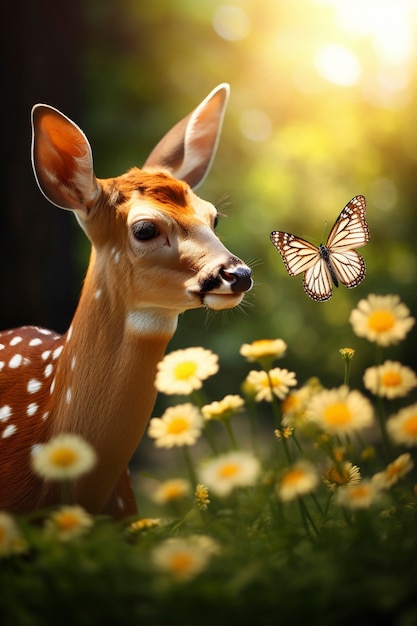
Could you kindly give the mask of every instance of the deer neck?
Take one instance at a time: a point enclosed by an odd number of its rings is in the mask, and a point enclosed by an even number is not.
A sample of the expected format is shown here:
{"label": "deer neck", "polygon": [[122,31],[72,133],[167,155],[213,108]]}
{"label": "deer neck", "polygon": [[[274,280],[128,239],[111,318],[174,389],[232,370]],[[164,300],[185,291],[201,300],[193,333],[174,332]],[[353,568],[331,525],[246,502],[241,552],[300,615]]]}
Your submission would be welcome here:
{"label": "deer neck", "polygon": [[99,276],[93,254],[92,262],[74,319],[66,336],[63,349],[56,372],[53,391],[55,408],[53,419],[48,420],[51,427],[50,436],[62,432],[75,432],[85,439],[95,448],[99,459],[96,469],[78,482],[75,487],[76,500],[93,512],[101,510],[116,483],[132,456],[145,430],[156,399],[154,381],[158,362],[162,359],[167,345],[175,330],[177,322],[177,314],[173,310],[164,312],[145,307],[127,311],[122,297],[114,285],[108,286],[103,276]]}

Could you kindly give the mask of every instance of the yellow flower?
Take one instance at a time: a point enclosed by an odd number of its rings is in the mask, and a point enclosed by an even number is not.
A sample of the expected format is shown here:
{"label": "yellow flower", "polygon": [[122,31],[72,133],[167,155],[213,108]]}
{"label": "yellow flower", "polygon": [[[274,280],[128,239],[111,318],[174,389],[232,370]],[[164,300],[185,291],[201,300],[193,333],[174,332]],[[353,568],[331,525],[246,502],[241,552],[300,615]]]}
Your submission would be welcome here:
{"label": "yellow flower", "polygon": [[212,557],[220,552],[220,547],[218,543],[210,537],[203,535],[193,535],[187,538],[170,538],[165,540],[153,549],[151,556],[154,568],[162,572],[170,575],[178,582],[185,582],[190,580],[206,569]]}
{"label": "yellow flower", "polygon": [[69,433],[64,433],[53,438],[46,443],[35,447],[32,453],[32,467],[34,472],[39,476],[46,479],[59,480],[66,480],[75,479],[92,470],[97,460],[97,456],[93,448],[84,439],[77,435]]}
{"label": "yellow flower", "polygon": [[364,337],[370,341],[382,346],[386,346],[397,343],[405,338],[406,335],[415,323],[414,318],[410,316],[408,307],[400,302],[399,296],[395,295],[378,296],[374,294],[370,294],[367,299],[360,300],[356,309],[352,310],[349,320],[352,325],[354,333],[360,337]]}
{"label": "yellow flower", "polygon": [[22,553],[28,549],[28,544],[22,536],[18,527],[13,517],[6,512],[0,511],[0,558]]}
{"label": "yellow flower", "polygon": [[293,434],[294,432],[294,428],[290,426],[283,426],[283,428],[281,429],[275,429],[274,432],[275,437],[280,440],[282,439],[286,439],[290,438]]}
{"label": "yellow flower", "polygon": [[142,518],[135,521],[130,524],[127,529],[127,532],[133,534],[139,534],[151,529],[161,526],[161,520],[156,518]]}
{"label": "yellow flower", "polygon": [[46,523],[46,529],[47,533],[55,536],[61,540],[66,541],[78,537],[82,535],[93,526],[93,519],[81,506],[63,506],[60,509],[53,513]]}
{"label": "yellow flower", "polygon": [[414,371],[398,362],[387,360],[380,366],[373,367],[369,368],[365,371],[363,379],[365,388],[371,391],[373,394],[391,399],[406,396],[411,390],[417,386],[417,377]]}
{"label": "yellow flower", "polygon": [[194,347],[172,352],[164,357],[157,367],[157,373],[155,381],[155,386],[158,391],[167,394],[189,395],[192,391],[202,388],[202,381],[217,373],[219,368],[218,363],[218,356],[211,351],[200,347]]}
{"label": "yellow flower", "polygon": [[273,394],[280,399],[282,399],[288,394],[289,388],[296,385],[297,383],[294,372],[291,372],[286,369],[274,368],[268,372],[262,371],[258,371],[254,370],[250,371],[245,380],[256,390],[255,400],[258,402],[263,401],[273,402]]}
{"label": "yellow flower", "polygon": [[222,420],[230,418],[235,413],[239,411],[244,405],[244,400],[238,395],[227,395],[220,401],[216,401],[202,407],[201,411],[206,421],[207,420]]}
{"label": "yellow flower", "polygon": [[352,509],[363,509],[368,508],[378,500],[380,496],[380,489],[370,480],[366,479],[356,484],[349,484],[338,489],[336,496],[338,502],[341,506]]}
{"label": "yellow flower", "polygon": [[152,499],[156,502],[162,504],[179,500],[183,498],[189,494],[190,488],[189,482],[184,479],[178,478],[172,478],[174,479],[169,479],[160,484],[153,494]]}
{"label": "yellow flower", "polygon": [[273,361],[284,356],[288,345],[281,339],[276,339],[272,340],[266,339],[262,340],[257,340],[249,344],[243,344],[240,349],[240,354],[245,357],[248,361],[253,362],[255,361],[261,364],[265,369],[269,369]]}
{"label": "yellow flower", "polygon": [[238,451],[234,451],[219,456],[207,462],[200,470],[200,476],[203,483],[207,485],[210,490],[217,495],[222,496],[228,496],[236,487],[247,487],[255,484],[260,473],[260,464],[257,458],[252,454],[248,452]]}
{"label": "yellow flower", "polygon": [[301,461],[294,464],[289,468],[285,470],[280,479],[277,486],[277,493],[280,499],[285,502],[293,500],[300,496],[310,493],[315,489],[319,482],[317,472],[309,462]]}
{"label": "yellow flower", "polygon": [[410,453],[403,453],[396,460],[389,464],[385,470],[376,474],[372,477],[372,481],[381,489],[387,489],[398,482],[403,477],[412,470],[414,465]]}
{"label": "yellow flower", "polygon": [[351,348],[347,347],[339,350],[340,353],[343,360],[348,361],[352,360],[355,354],[355,350]]}
{"label": "yellow flower", "polygon": [[417,446],[417,403],[400,410],[399,412],[387,420],[387,430],[393,441],[398,444],[402,444],[408,446]]}
{"label": "yellow flower", "polygon": [[336,466],[330,467],[324,474],[324,483],[332,490],[338,487],[360,483],[361,479],[360,468],[350,462],[344,462],[340,467]]}
{"label": "yellow flower", "polygon": [[172,407],[168,407],[161,418],[152,418],[149,425],[148,435],[156,440],[154,444],[158,447],[171,448],[175,446],[194,445],[201,433],[203,422],[201,414],[197,408],[190,403],[186,403]]}
{"label": "yellow flower", "polygon": [[336,435],[349,434],[367,427],[371,425],[373,421],[373,411],[371,403],[359,391],[350,391],[348,387],[344,385],[337,389],[329,390],[324,390],[313,396],[308,406],[306,418],[314,423],[327,433]]}
{"label": "yellow flower", "polygon": [[197,508],[201,510],[207,510],[209,504],[210,504],[208,488],[202,484],[197,484],[195,491],[195,497]]}

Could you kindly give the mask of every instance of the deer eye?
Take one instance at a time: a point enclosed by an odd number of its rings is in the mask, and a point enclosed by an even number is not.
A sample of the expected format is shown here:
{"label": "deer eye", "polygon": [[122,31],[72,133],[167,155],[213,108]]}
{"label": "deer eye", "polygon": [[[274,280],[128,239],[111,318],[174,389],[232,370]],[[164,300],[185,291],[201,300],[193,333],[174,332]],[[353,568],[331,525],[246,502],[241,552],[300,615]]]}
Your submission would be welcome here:
{"label": "deer eye", "polygon": [[143,220],[135,223],[132,227],[132,231],[135,238],[140,241],[147,241],[153,239],[159,235],[159,230],[154,222]]}
{"label": "deer eye", "polygon": [[215,230],[217,227],[219,220],[218,215],[216,215],[213,222],[213,229]]}

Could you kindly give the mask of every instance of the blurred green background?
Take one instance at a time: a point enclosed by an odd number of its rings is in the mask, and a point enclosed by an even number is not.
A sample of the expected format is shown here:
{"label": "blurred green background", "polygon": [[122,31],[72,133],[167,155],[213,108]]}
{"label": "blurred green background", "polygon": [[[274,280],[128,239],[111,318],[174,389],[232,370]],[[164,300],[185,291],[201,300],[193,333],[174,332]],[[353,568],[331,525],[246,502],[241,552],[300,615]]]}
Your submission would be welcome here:
{"label": "blurred green background", "polygon": [[[288,344],[288,356],[278,364],[296,371],[300,383],[315,374],[328,386],[341,384],[344,368],[337,349],[347,346],[357,348],[351,383],[360,386],[363,367],[373,364],[374,348],[353,335],[348,320],[350,310],[369,293],[398,294],[417,315],[416,274],[417,142],[416,107],[417,83],[417,4],[410,0],[249,0],[224,2],[217,0],[89,0],[70,4],[74,37],[65,38],[66,55],[77,59],[70,90],[77,102],[65,109],[68,96],[47,101],[47,89],[36,97],[62,109],[84,129],[93,148],[97,176],[106,177],[120,174],[133,165],[141,165],[162,134],[194,108],[218,83],[229,82],[232,90],[218,151],[211,173],[197,193],[215,204],[224,215],[217,232],[231,251],[253,265],[255,285],[240,309],[214,315],[202,310],[187,312],[181,317],[178,330],[168,349],[200,345],[218,352],[223,372],[207,383],[213,400],[237,391],[249,367],[238,353],[240,344],[262,338],[282,337]],[[355,290],[337,289],[329,303],[315,303],[304,294],[301,277],[290,278],[269,239],[271,230],[287,230],[318,243],[349,199],[358,194],[366,195],[371,242],[361,250],[367,265],[367,279]],[[88,259],[89,244],[75,226],[71,226],[71,265],[77,269],[74,284],[63,284],[58,275],[51,279],[72,293],[64,312],[70,320]],[[52,32],[57,55],[65,25],[50,3],[38,3],[49,19],[39,37],[46,40]],[[416,332],[414,328],[406,342],[389,350],[389,356],[415,367]],[[46,77],[45,84],[64,79],[59,71]],[[58,250],[48,264],[60,263]],[[44,221],[54,212],[44,209]],[[62,221],[72,218],[62,211]],[[39,193],[33,184],[33,199]]]}

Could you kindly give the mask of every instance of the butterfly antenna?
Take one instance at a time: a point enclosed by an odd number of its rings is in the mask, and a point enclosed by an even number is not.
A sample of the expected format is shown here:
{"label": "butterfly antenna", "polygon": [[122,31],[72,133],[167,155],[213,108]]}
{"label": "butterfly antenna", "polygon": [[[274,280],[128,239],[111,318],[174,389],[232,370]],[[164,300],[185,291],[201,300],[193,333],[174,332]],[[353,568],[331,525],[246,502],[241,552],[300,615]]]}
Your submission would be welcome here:
{"label": "butterfly antenna", "polygon": [[324,241],[324,237],[327,227],[328,223],[327,219],[324,224],[324,227],[322,232],[321,239],[320,241],[322,242]]}

